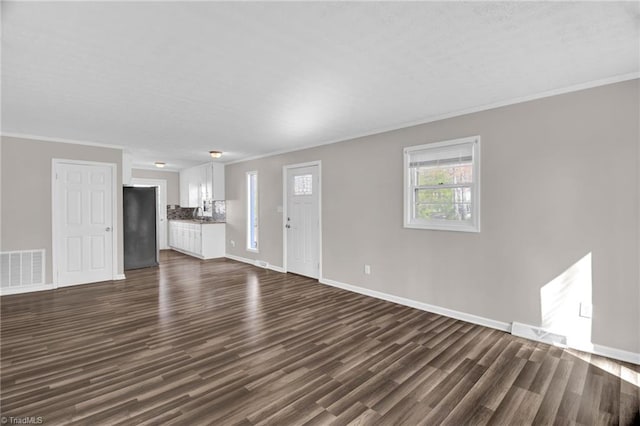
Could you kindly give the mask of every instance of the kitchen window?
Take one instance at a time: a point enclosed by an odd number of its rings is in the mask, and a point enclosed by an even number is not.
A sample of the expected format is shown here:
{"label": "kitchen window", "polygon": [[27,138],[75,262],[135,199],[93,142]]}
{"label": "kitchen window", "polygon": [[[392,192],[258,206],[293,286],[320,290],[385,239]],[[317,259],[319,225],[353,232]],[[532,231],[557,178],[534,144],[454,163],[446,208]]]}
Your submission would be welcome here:
{"label": "kitchen window", "polygon": [[409,228],[473,232],[480,232],[480,136],[464,138],[404,148],[404,227]]}
{"label": "kitchen window", "polygon": [[258,252],[258,175],[257,171],[252,171],[246,173],[247,185],[247,250],[249,251]]}

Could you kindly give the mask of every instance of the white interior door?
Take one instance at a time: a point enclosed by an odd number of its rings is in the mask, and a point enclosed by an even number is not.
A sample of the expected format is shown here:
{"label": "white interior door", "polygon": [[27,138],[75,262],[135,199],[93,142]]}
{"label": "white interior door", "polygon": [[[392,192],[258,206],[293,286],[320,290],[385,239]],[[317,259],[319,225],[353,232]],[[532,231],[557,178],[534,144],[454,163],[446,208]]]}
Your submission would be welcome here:
{"label": "white interior door", "polygon": [[320,250],[319,235],[319,188],[319,169],[317,165],[303,167],[287,168],[287,208],[285,222],[287,237],[286,255],[288,272],[296,273],[314,278],[319,278],[319,254]]}
{"label": "white interior door", "polygon": [[131,182],[134,187],[156,187],[157,213],[158,246],[161,250],[169,248],[168,241],[167,200],[166,202],[167,194],[167,180],[161,179],[133,178]]}
{"label": "white interior door", "polygon": [[114,275],[113,264],[113,209],[113,168],[107,165],[91,165],[55,162],[54,209],[54,238],[57,285],[62,286],[112,280]]}

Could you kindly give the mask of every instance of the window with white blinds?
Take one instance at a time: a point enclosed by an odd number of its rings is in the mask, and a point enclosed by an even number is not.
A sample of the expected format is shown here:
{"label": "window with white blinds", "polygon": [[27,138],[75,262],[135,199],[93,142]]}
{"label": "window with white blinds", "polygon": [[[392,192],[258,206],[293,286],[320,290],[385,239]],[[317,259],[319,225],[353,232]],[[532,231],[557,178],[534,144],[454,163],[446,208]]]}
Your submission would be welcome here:
{"label": "window with white blinds", "polygon": [[405,197],[404,216],[404,227],[411,228],[479,232],[480,226],[480,199],[479,195],[480,183],[479,163],[480,145],[480,136],[465,138],[404,148]]}

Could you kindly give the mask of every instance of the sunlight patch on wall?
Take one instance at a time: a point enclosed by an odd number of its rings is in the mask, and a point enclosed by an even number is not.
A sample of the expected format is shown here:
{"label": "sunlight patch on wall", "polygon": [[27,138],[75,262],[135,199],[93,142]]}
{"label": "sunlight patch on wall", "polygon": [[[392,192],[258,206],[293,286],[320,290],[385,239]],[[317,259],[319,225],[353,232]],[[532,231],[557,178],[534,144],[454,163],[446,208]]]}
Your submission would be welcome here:
{"label": "sunlight patch on wall", "polygon": [[562,273],[540,289],[542,328],[550,332],[566,336],[568,346],[576,348],[587,348],[591,343],[591,326],[592,320],[589,313],[589,318],[580,315],[582,310],[582,315],[591,310],[592,298],[592,255],[588,253]]}

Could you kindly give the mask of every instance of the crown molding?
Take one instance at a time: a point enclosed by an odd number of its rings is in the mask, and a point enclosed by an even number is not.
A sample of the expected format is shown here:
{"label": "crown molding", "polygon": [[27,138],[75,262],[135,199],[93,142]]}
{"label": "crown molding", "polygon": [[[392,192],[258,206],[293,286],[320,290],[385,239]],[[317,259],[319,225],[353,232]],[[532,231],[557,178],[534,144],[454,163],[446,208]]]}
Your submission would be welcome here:
{"label": "crown molding", "polygon": [[[525,96],[510,99],[454,111],[428,117],[423,119],[406,122],[391,126],[377,128],[373,130],[340,138],[267,153],[254,155],[249,154],[244,157],[227,162],[219,161],[223,164],[229,165],[295,152],[330,144],[342,142],[392,131],[465,115],[517,104],[530,101],[602,86],[640,78],[640,72],[633,72],[602,79],[594,80]],[[127,146],[96,142],[18,133],[6,132],[0,132],[2,136],[72,144],[93,146],[116,149],[127,150]]]}
{"label": "crown molding", "polygon": [[125,150],[126,147],[119,145],[102,143],[98,142],[88,141],[82,141],[78,140],[54,137],[49,137],[38,135],[27,134],[7,132],[2,132],[0,135],[6,137],[12,137],[16,138],[36,140],[48,142],[65,143],[70,144],[83,145],[107,148]]}
{"label": "crown molding", "polygon": [[640,78],[640,72],[634,72],[615,76],[608,78],[591,81],[546,91],[531,95],[524,96],[468,108],[446,113],[387,127],[383,127],[367,132],[329,141],[322,142],[294,148],[281,150],[264,154],[252,155],[239,159],[224,163],[229,165],[308,149],[330,144],[342,142],[402,129],[425,124],[456,117],[526,102],[550,97],[621,82]]}

